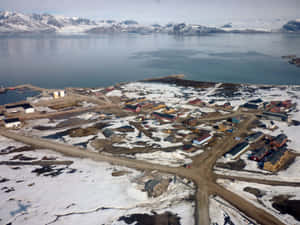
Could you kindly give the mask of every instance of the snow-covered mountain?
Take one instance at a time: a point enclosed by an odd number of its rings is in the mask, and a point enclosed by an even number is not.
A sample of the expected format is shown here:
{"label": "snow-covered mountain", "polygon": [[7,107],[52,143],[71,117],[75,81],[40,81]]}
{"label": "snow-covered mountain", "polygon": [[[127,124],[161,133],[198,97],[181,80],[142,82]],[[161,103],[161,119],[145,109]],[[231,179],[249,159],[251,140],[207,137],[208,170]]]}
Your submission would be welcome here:
{"label": "snow-covered mountain", "polygon": [[27,15],[20,13],[10,12],[4,11],[0,13],[0,33],[47,33],[62,32],[74,29],[78,32],[81,32],[92,27],[97,25],[97,23],[88,19],[78,18],[72,18],[60,16],[55,16],[48,14],[31,14]]}
{"label": "snow-covered mountain", "polygon": [[84,18],[59,16],[47,14],[26,14],[4,11],[0,12],[0,35],[6,34],[31,33],[55,33],[66,34],[75,33],[92,34],[115,33],[137,33],[141,34],[162,33],[167,33],[173,35],[182,35],[186,36],[201,35],[216,33],[250,33],[267,32],[267,30],[253,29],[244,28],[240,29],[232,26],[232,24],[224,26],[220,26],[220,28],[193,24],[179,23],[171,23],[163,26],[158,24],[148,25],[142,25],[133,20],[116,21],[112,20],[106,20],[96,21]]}

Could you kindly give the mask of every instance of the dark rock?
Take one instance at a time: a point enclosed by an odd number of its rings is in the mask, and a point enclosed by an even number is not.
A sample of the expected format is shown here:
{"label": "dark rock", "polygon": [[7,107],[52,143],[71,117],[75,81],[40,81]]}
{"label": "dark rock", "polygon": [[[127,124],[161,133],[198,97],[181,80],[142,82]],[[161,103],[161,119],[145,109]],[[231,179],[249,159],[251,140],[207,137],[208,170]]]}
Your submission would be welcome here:
{"label": "dark rock", "polygon": [[300,32],[300,21],[290,21],[282,27],[283,31],[290,32]]}

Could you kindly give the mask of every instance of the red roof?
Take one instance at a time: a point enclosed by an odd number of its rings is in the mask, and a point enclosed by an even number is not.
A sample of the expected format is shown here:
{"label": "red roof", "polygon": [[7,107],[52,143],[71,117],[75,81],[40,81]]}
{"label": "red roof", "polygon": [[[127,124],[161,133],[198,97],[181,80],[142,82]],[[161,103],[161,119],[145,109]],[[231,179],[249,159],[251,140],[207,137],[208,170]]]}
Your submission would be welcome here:
{"label": "red roof", "polygon": [[206,133],[201,136],[202,137],[197,138],[197,141],[201,141],[211,136],[209,133]]}
{"label": "red roof", "polygon": [[274,107],[270,109],[271,112],[278,113],[281,111],[279,107]]}
{"label": "red roof", "polygon": [[196,99],[189,101],[189,104],[199,104],[203,102],[201,99]]}

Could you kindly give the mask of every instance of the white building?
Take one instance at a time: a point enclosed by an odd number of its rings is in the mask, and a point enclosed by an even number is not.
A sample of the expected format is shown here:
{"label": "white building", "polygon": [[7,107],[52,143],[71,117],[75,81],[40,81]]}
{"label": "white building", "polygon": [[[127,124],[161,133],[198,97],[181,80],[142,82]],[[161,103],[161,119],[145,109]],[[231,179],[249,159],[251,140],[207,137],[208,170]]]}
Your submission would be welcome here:
{"label": "white building", "polygon": [[225,154],[225,158],[229,159],[230,160],[235,160],[246,151],[249,147],[249,146],[248,142],[241,142],[234,146],[231,150],[226,153]]}
{"label": "white building", "polygon": [[59,92],[57,91],[56,90],[53,94],[53,96],[55,99],[59,98]]}
{"label": "white building", "polygon": [[5,119],[4,122],[6,128],[17,128],[21,126],[21,121],[17,118],[14,118],[10,119]]}
{"label": "white building", "polygon": [[24,107],[25,112],[26,114],[30,113],[34,113],[35,111],[35,109],[31,106],[27,107]]}
{"label": "white building", "polygon": [[11,105],[4,107],[6,108],[6,112],[9,113],[18,113],[20,112],[31,113],[35,112],[35,110],[32,105],[28,104],[30,103],[24,103],[26,104]]}
{"label": "white building", "polygon": [[53,97],[56,99],[61,97],[65,97],[65,91],[63,90],[59,90],[61,91],[57,91],[53,92]]}
{"label": "white building", "polygon": [[62,90],[58,93],[60,93],[60,97],[64,97],[65,96],[65,92],[66,91]]}
{"label": "white building", "polygon": [[15,106],[17,107],[7,108],[6,107],[6,112],[10,114],[13,113],[17,113],[25,111],[24,110],[24,108],[20,106]]}

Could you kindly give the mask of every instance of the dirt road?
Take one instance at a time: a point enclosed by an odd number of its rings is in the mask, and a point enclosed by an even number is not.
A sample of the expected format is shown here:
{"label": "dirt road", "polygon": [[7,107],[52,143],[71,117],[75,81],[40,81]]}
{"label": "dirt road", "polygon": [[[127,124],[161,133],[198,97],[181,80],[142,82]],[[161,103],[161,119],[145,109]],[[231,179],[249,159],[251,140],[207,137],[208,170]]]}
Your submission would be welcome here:
{"label": "dirt road", "polygon": [[279,180],[263,179],[253,178],[249,177],[235,176],[231,176],[227,175],[217,174],[216,177],[222,179],[228,179],[241,181],[245,181],[251,183],[256,183],[269,185],[278,186],[289,186],[300,187],[300,182],[292,182]]}

